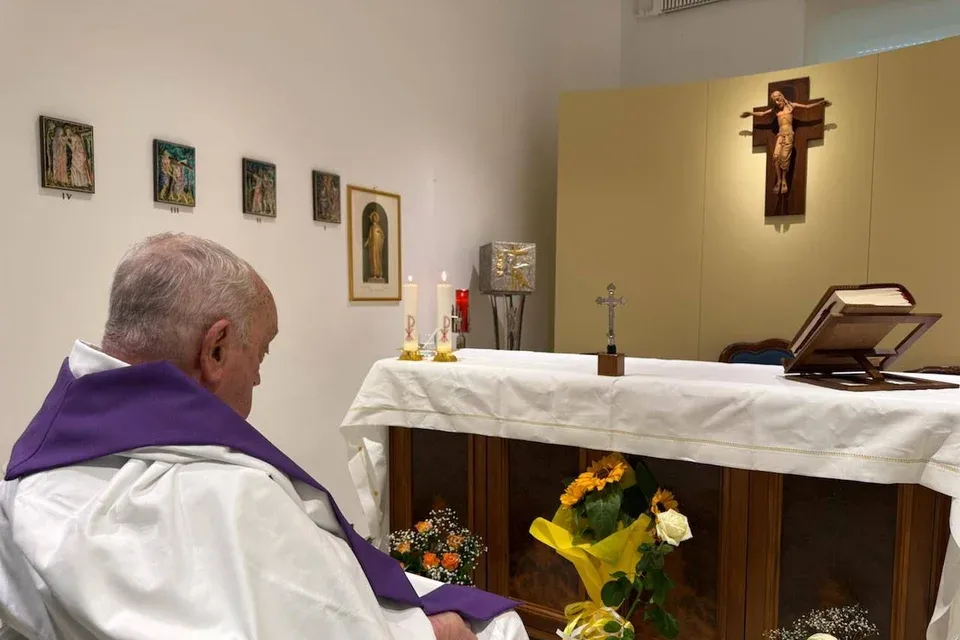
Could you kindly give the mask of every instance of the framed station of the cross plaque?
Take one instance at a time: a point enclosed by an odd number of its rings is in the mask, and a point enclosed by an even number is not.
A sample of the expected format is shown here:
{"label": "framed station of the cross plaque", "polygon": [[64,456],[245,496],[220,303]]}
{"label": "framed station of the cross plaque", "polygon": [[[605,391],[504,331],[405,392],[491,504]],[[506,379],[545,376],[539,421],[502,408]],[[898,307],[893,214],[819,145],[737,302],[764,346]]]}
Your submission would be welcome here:
{"label": "framed station of the cross plaque", "polygon": [[765,216],[801,216],[806,214],[807,153],[809,142],[823,139],[824,131],[825,108],[831,105],[825,98],[810,99],[810,77],[805,77],[770,83],[768,87],[768,104],[743,113],[741,117],[753,117],[753,147],[766,149]]}

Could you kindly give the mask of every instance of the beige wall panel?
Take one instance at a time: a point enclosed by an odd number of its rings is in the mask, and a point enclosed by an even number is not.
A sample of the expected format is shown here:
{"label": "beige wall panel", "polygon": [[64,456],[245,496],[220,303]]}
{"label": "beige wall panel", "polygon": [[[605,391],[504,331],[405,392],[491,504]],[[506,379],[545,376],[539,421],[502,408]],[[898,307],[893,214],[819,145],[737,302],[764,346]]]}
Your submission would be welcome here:
{"label": "beige wall panel", "polygon": [[958,264],[957,257],[960,234],[960,171],[955,157],[960,146],[960,128],[951,120],[953,107],[960,103],[960,85],[955,80],[960,59],[960,37],[880,55],[873,216],[870,251],[869,276],[872,281],[904,283],[918,299],[918,311],[939,312],[945,316],[898,364],[897,368],[941,364],[960,364],[960,287],[957,283]]}
{"label": "beige wall panel", "polygon": [[604,349],[607,314],[593,302],[611,280],[629,303],[617,315],[618,347],[630,355],[652,357],[695,358],[697,353],[707,90],[706,84],[564,95],[560,107],[560,128],[555,335],[555,350],[570,352],[596,351]]}
{"label": "beige wall panel", "polygon": [[[864,282],[867,270],[878,58],[874,56],[831,64],[713,82],[709,84],[703,254],[703,286],[699,358],[714,361],[727,343],[776,337],[791,338],[828,285]],[[809,148],[806,217],[765,220],[763,209],[766,154],[753,152],[751,138],[740,133],[750,129],[750,120],[740,119],[739,114],[766,103],[768,82],[810,76],[812,98],[825,97],[834,103],[827,111],[825,141]]]}

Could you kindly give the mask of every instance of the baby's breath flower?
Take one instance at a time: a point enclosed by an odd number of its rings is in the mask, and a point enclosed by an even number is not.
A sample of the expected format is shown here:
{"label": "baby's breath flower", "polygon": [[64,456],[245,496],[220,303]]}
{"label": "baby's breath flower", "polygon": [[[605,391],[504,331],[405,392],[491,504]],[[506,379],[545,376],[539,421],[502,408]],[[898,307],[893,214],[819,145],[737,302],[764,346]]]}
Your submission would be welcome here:
{"label": "baby's breath flower", "polygon": [[871,622],[868,617],[868,612],[860,605],[847,606],[811,611],[801,616],[790,626],[765,633],[763,637],[769,640],[806,640],[811,636],[818,633],[831,635],[840,640],[864,640],[878,636],[879,632],[877,625]]}

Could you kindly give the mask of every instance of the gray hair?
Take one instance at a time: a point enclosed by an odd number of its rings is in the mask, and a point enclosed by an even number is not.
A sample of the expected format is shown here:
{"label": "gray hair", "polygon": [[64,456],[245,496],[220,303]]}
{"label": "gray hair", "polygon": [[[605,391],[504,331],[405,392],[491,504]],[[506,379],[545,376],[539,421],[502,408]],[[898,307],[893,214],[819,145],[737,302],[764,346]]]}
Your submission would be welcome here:
{"label": "gray hair", "polygon": [[148,238],[134,246],[124,257],[117,268],[110,293],[109,310],[102,345],[105,351],[113,351],[141,360],[168,360],[178,364],[189,365],[208,328],[219,319],[228,319],[235,327],[241,340],[247,340],[250,319],[261,300],[258,274],[249,264],[224,247],[210,240],[184,234],[165,233]]}

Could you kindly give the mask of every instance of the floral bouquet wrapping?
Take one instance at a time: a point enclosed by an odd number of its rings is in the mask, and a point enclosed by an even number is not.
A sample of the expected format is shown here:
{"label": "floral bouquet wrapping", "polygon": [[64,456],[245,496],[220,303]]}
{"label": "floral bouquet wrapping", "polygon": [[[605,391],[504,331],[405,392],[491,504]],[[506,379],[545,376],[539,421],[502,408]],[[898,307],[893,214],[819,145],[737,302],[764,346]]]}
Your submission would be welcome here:
{"label": "floral bouquet wrapping", "polygon": [[473,585],[473,572],[480,557],[486,550],[480,537],[460,526],[453,509],[440,509],[431,511],[426,519],[416,524],[413,529],[391,533],[389,537],[389,554],[400,562],[405,571],[450,584]]}
{"label": "floral bouquet wrapping", "polygon": [[673,639],[679,632],[677,621],[664,607],[672,582],[663,570],[665,557],[678,545],[692,537],[687,520],[678,510],[678,504],[671,493],[660,489],[644,465],[634,470],[620,454],[612,454],[592,464],[590,468],[569,483],[560,499],[560,507],[551,521],[539,517],[531,526],[530,534],[573,564],[585,586],[590,601],[570,604],[564,612],[569,624],[557,634],[568,640],[590,640],[606,638],[634,639],[635,632],[631,619],[637,607],[644,607],[644,619],[652,623],[662,636]]}

